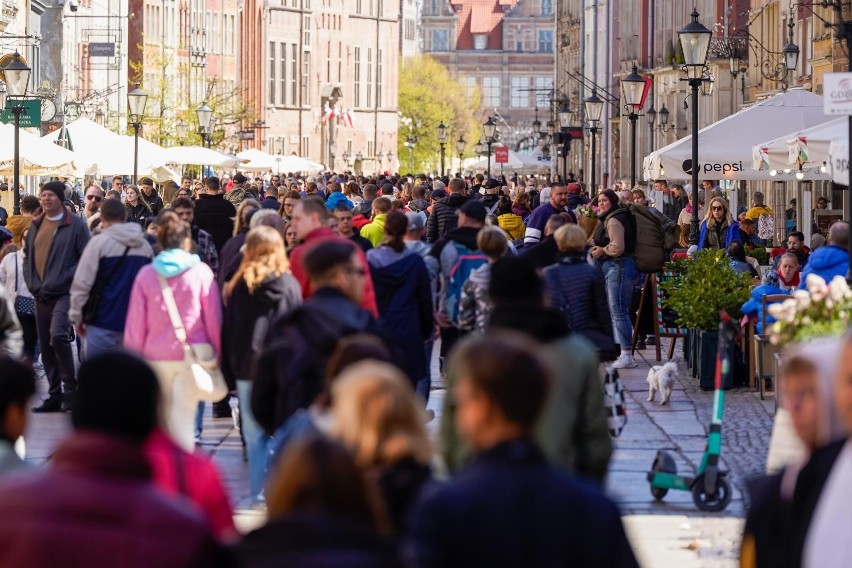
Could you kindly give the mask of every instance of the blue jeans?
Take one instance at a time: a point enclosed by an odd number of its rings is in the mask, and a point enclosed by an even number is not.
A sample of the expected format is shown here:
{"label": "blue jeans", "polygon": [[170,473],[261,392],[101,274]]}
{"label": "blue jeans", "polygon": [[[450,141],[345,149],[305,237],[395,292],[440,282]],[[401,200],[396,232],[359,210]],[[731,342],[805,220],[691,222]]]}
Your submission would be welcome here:
{"label": "blue jeans", "polygon": [[237,390],[240,412],[242,433],[245,443],[248,462],[250,495],[255,502],[261,500],[266,476],[267,450],[270,439],[256,421],[251,410],[251,396],[253,384],[251,381],[237,380]]}
{"label": "blue jeans", "polygon": [[86,334],[83,345],[83,349],[84,359],[87,360],[96,356],[122,347],[123,343],[123,332],[111,330],[94,326],[86,326]]}
{"label": "blue jeans", "polygon": [[632,326],[629,314],[634,286],[638,275],[638,271],[632,258],[626,257],[603,260],[600,264],[605,279],[608,303],[613,321],[616,340],[621,347],[623,354],[629,351],[632,338]]}

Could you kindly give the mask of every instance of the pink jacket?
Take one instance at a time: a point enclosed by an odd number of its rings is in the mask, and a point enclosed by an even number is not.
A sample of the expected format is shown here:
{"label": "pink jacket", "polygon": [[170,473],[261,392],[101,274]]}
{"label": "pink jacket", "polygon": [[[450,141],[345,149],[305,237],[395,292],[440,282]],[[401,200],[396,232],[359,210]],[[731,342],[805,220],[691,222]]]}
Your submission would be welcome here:
{"label": "pink jacket", "polygon": [[[132,288],[124,336],[124,347],[136,352],[148,361],[175,361],[184,359],[184,353],[176,338],[162,295],[159,281],[153,265],[146,265],[137,274]],[[212,345],[217,355],[221,356],[221,301],[217,283],[210,268],[205,263],[199,263],[180,274],[168,279],[190,344],[207,343]]]}

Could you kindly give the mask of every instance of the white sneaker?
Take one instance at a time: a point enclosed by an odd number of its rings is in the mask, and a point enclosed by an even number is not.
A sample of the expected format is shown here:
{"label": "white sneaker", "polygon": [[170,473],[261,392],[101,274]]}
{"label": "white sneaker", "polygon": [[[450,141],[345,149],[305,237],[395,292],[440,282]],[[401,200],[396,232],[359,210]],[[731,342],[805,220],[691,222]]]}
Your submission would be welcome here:
{"label": "white sneaker", "polygon": [[638,366],[634,359],[633,355],[629,353],[622,353],[611,366],[616,369],[634,368]]}

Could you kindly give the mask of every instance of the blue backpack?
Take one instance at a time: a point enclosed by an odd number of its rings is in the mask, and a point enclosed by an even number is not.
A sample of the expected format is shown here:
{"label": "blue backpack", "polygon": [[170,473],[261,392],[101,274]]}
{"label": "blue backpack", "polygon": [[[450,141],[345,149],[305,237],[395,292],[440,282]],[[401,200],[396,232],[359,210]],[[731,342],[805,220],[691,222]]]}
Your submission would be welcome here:
{"label": "blue backpack", "polygon": [[455,247],[458,257],[448,275],[446,286],[447,290],[445,308],[450,320],[454,325],[458,325],[458,319],[461,296],[463,287],[473,271],[487,262],[487,257],[482,253],[476,250],[472,250],[454,240],[451,244]]}

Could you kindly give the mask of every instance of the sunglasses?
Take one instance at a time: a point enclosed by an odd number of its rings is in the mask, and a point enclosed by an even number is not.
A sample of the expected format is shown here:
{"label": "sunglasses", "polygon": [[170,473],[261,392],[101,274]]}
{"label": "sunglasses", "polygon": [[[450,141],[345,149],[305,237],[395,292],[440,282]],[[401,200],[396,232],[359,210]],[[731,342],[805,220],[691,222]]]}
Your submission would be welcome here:
{"label": "sunglasses", "polygon": [[713,206],[710,208],[714,211],[723,211],[725,207],[721,206]]}
{"label": "sunglasses", "polygon": [[91,201],[93,200],[97,202],[101,202],[103,199],[102,197],[95,195],[87,195],[86,198],[87,200]]}

